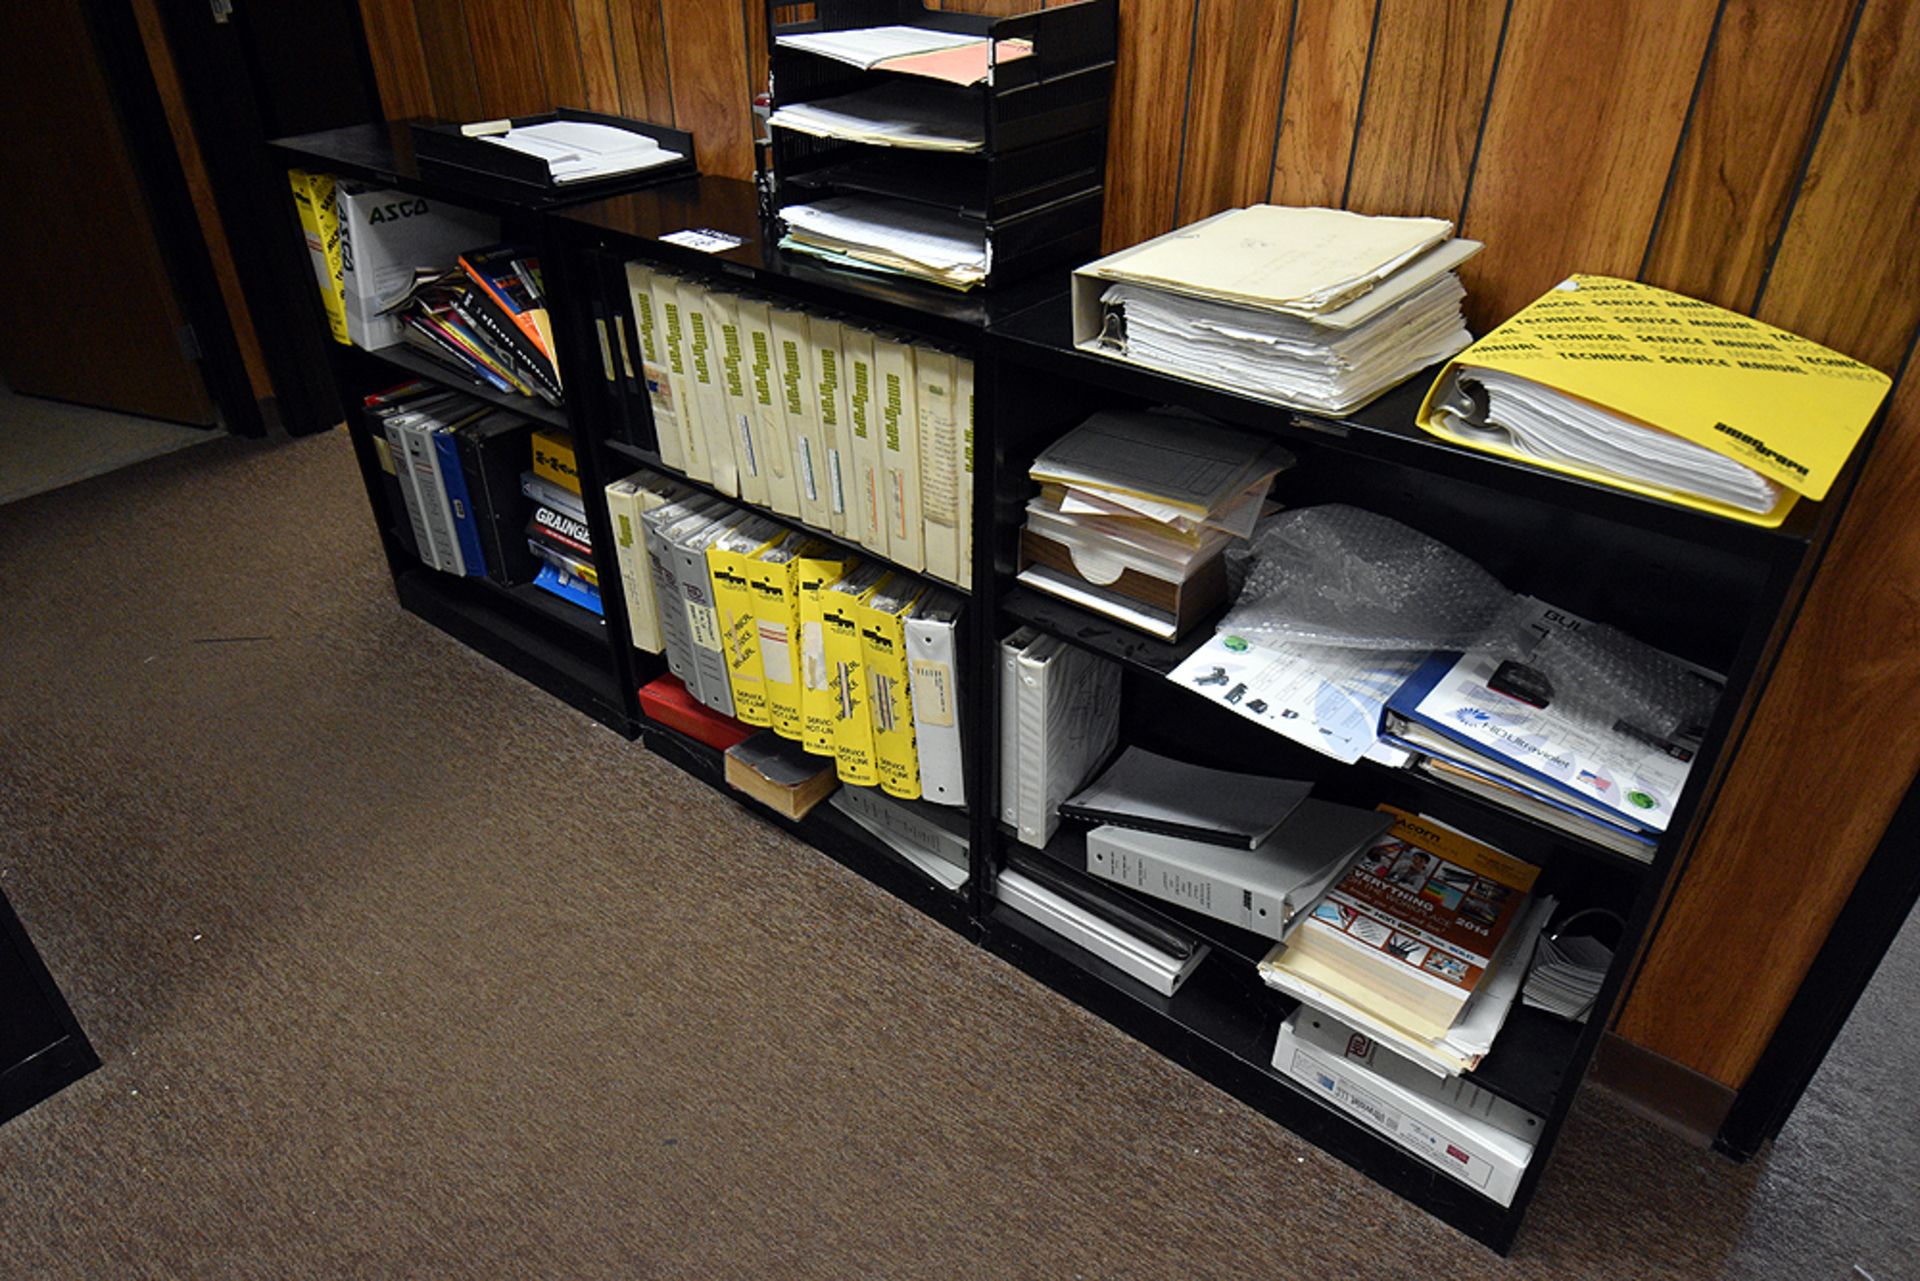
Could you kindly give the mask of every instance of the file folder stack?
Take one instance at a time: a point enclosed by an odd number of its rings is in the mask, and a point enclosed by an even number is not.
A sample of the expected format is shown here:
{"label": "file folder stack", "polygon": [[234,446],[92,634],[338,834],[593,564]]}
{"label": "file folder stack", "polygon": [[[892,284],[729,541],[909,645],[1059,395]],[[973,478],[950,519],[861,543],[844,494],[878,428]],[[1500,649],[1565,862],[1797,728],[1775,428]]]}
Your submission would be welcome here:
{"label": "file folder stack", "polygon": [[810,203],[789,205],[780,212],[789,229],[779,246],[838,264],[905,276],[960,290],[975,288],[987,279],[988,253],[983,225],[937,209],[903,200],[879,197],[837,196]]}
{"label": "file folder stack", "polygon": [[1227,598],[1224,554],[1234,539],[1248,537],[1263,510],[1275,474],[1293,463],[1292,455],[1272,444],[1206,420],[1172,413],[1105,412],[1096,415],[1041,453],[1028,473],[1043,489],[1029,504],[1022,536],[1020,581],[1157,636],[1172,639],[1208,615]]}
{"label": "file folder stack", "polygon": [[1474,1069],[1489,1051],[1521,988],[1535,943],[1556,902],[1532,892],[1538,869],[1433,820],[1383,806],[1393,825],[1325,895],[1285,942],[1275,947],[1258,966],[1262,980],[1314,1009],[1370,1035],[1436,1075],[1451,1076]]}
{"label": "file folder stack", "polygon": [[1074,273],[1074,338],[1084,349],[1297,408],[1337,415],[1349,413],[1421,369],[1457,354],[1472,342],[1460,310],[1465,294],[1455,270],[1482,246],[1452,237],[1453,224],[1438,218],[1371,217],[1338,210],[1259,205],[1220,214],[1094,262]]}

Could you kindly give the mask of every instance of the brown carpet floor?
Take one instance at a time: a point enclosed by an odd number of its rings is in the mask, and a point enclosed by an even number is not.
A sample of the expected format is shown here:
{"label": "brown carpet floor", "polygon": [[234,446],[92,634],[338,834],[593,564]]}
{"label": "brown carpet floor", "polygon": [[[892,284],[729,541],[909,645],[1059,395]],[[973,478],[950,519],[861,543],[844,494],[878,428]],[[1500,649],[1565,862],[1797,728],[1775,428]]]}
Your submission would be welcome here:
{"label": "brown carpet floor", "polygon": [[[0,1278],[789,1277],[1733,1278],[1909,1277],[1920,1252],[1911,1074],[1853,1067],[1808,1131],[1799,1120],[1768,1159],[1742,1167],[1691,1149],[1596,1093],[1582,1100],[1512,1259],[1502,1261],[832,863],[396,609],[344,437],[270,448],[218,442],[0,510],[0,880],[104,1059],[102,1070],[0,1129]],[[1907,946],[1897,990],[1869,998],[1907,1011],[1920,977]]]}

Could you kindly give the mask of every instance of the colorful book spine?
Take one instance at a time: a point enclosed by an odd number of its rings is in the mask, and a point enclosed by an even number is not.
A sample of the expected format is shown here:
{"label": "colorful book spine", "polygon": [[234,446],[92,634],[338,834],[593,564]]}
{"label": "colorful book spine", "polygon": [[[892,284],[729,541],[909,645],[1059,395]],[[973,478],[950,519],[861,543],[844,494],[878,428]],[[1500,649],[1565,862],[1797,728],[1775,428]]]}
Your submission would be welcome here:
{"label": "colorful book spine", "polygon": [[892,578],[889,572],[855,575],[824,591],[822,616],[825,656],[835,703],[835,760],[841,781],[851,785],[874,786],[880,781],[874,754],[873,723],[868,704],[869,698],[861,639],[861,607]]}

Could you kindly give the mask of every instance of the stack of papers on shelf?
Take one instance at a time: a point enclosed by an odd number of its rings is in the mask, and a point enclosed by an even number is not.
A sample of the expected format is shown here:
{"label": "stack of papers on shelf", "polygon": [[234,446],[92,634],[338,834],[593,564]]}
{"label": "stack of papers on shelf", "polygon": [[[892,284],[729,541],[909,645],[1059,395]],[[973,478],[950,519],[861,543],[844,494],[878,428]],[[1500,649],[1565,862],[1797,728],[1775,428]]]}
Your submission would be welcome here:
{"label": "stack of papers on shelf", "polygon": [[1306,921],[1260,963],[1262,980],[1324,1013],[1366,1032],[1436,1074],[1451,1075],[1474,1068],[1490,1049],[1521,987],[1534,943],[1554,908],[1554,899],[1531,893],[1539,870],[1429,818],[1382,806],[1393,827],[1360,858],[1358,865],[1313,907]]}
{"label": "stack of papers on shelf", "polygon": [[1523,987],[1522,1002],[1528,1006],[1545,1010],[1565,1019],[1584,1022],[1591,1012],[1614,956],[1613,950],[1591,936],[1543,934],[1538,943],[1532,965]]}
{"label": "stack of papers on shelf", "polygon": [[[1418,767],[1451,785],[1643,861],[1650,861],[1689,777],[1698,744],[1695,730],[1676,737],[1580,708],[1581,691],[1568,685],[1564,674],[1557,690],[1526,662],[1531,654],[1517,651],[1513,636],[1530,637],[1540,646],[1559,633],[1592,626],[1564,610],[1524,598],[1526,625],[1497,645],[1430,656],[1389,701],[1385,723],[1388,741],[1416,754]],[[1716,686],[1720,678],[1660,654]]]}
{"label": "stack of papers on shelf", "polygon": [[1204,419],[1173,413],[1101,412],[1041,452],[1028,473],[1043,489],[1030,503],[1021,543],[1021,581],[1159,637],[1172,639],[1215,609],[1226,597],[1225,551],[1234,540],[1252,533],[1276,474],[1292,465],[1294,456],[1272,443]]}
{"label": "stack of papers on shelf", "polygon": [[1753,524],[1778,525],[1799,496],[1824,498],[1888,391],[1888,376],[1811,341],[1724,309],[1634,281],[1578,274],[1564,281],[1459,355],[1435,382],[1419,415],[1420,425],[1444,440]]}
{"label": "stack of papers on shelf", "polygon": [[989,41],[986,37],[910,26],[893,26],[779,35],[775,41],[782,47],[799,49],[864,69],[915,75],[961,85],[974,85],[988,78],[993,64],[1009,62],[1032,55],[1031,42],[1020,40]]}
{"label": "stack of papers on shelf", "polygon": [[870,787],[843,787],[829,798],[829,804],[943,887],[957,892],[966,881],[969,865],[967,836],[951,830],[924,808],[892,800]]}
{"label": "stack of papers on shelf", "polygon": [[983,225],[912,202],[874,197],[840,196],[807,204],[789,205],[780,210],[789,230],[779,245],[842,265],[903,275],[957,289],[969,289],[984,283],[989,263]]}
{"label": "stack of papers on shelf", "polygon": [[772,126],[824,138],[911,149],[951,152],[978,152],[984,148],[985,118],[979,99],[962,91],[940,90],[894,82],[832,98],[780,106],[768,119]]}
{"label": "stack of papers on shelf", "polygon": [[683,159],[683,154],[666,149],[649,136],[595,122],[559,120],[530,125],[483,137],[484,141],[545,160],[555,183],[571,183],[640,171]]}
{"label": "stack of papers on shelf", "polygon": [[1465,294],[1454,271],[1481,246],[1452,238],[1452,225],[1443,219],[1372,217],[1336,210],[1261,205],[1224,213],[1094,262],[1074,273],[1074,327],[1076,344],[1088,350],[1306,410],[1347,414],[1414,373],[1459,352],[1472,342],[1460,310]]}

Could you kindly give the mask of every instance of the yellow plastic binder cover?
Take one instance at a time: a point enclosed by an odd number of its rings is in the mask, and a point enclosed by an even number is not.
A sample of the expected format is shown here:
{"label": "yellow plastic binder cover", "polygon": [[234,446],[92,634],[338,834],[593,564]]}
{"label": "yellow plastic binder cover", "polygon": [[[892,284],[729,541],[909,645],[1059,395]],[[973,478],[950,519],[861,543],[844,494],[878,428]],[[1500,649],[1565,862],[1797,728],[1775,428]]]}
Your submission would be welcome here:
{"label": "yellow plastic binder cover", "polygon": [[[1763,526],[1778,526],[1799,496],[1824,498],[1892,384],[1888,375],[1809,340],[1719,307],[1645,284],[1603,276],[1575,275],[1532,303],[1449,362],[1421,405],[1418,425],[1445,440],[1551,470]],[[1642,483],[1588,467],[1536,457],[1502,443],[1459,435],[1446,427],[1435,406],[1456,371],[1501,370],[1711,450],[1746,466],[1785,491],[1771,511],[1760,513]]]}

